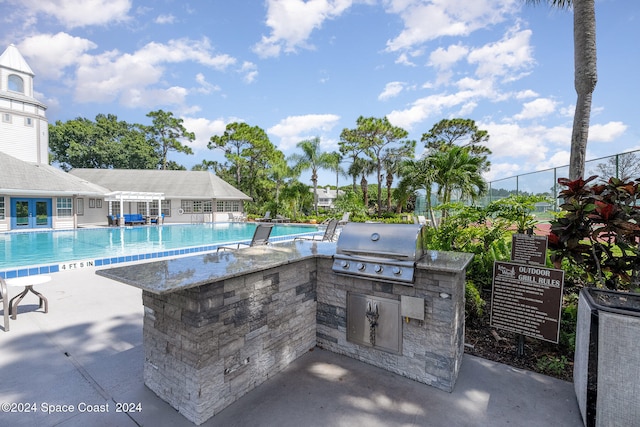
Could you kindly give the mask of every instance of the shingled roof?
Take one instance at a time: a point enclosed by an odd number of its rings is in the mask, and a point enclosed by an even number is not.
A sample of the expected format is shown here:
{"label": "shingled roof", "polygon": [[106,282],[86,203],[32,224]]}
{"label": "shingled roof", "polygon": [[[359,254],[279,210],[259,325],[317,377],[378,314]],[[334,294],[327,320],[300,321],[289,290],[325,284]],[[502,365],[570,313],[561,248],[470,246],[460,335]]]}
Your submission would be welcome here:
{"label": "shingled roof", "polygon": [[164,193],[165,199],[173,199],[177,198],[239,200],[251,200],[251,198],[214,174],[207,171],[157,170],[111,169],[93,169],[80,168],[72,169],[69,173],[75,176],[97,184],[112,191],[154,192]]}
{"label": "shingled roof", "polygon": [[9,195],[45,195],[50,196],[63,195],[101,196],[109,190],[79,177],[70,174],[46,164],[27,162],[18,159],[5,153],[0,152],[0,194]]}

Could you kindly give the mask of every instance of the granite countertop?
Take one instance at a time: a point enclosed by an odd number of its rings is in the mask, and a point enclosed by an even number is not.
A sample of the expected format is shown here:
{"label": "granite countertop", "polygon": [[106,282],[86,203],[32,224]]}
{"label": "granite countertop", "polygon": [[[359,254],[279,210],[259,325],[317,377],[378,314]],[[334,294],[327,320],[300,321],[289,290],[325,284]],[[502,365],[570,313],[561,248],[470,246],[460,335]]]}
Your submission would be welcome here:
{"label": "granite countertop", "polygon": [[420,269],[424,269],[436,271],[449,272],[456,273],[465,270],[473,258],[473,253],[455,252],[447,252],[427,250],[422,258],[416,263],[416,267]]}
{"label": "granite countertop", "polygon": [[[336,253],[336,242],[317,242],[298,240],[257,247],[250,247],[237,250],[194,255],[165,260],[134,264],[97,270],[96,274],[148,291],[157,294],[165,294],[257,272],[313,257],[323,257],[330,258]],[[417,268],[426,270],[457,273],[466,269],[474,254],[453,252],[426,251],[425,255],[415,264]]]}
{"label": "granite countertop", "polygon": [[317,256],[330,257],[335,254],[336,243],[328,242],[317,242],[298,240],[265,246],[244,248],[237,250],[203,254],[152,262],[110,268],[96,271],[96,274],[157,294],[163,294],[191,288],[218,281],[244,275]]}

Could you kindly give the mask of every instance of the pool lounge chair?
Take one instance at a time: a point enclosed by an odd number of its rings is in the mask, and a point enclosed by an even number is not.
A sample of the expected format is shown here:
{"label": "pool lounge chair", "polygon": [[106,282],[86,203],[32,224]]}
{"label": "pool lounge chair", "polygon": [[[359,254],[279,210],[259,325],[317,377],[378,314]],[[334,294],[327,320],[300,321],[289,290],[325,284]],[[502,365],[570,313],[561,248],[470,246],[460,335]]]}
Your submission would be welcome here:
{"label": "pool lounge chair", "polygon": [[269,239],[274,224],[258,224],[254,233],[252,240],[249,244],[238,243],[232,246],[221,246],[217,248],[217,251],[224,250],[235,250],[240,249],[243,247],[251,247],[265,245],[269,243],[268,239]]}
{"label": "pool lounge chair", "polygon": [[325,241],[333,241],[336,236],[336,230],[338,223],[338,219],[331,219],[328,223],[323,236],[318,235],[308,236],[300,236],[293,239],[295,240],[302,240]]}
{"label": "pool lounge chair", "polygon": [[257,218],[256,221],[263,222],[270,222],[271,220],[271,215],[270,211],[266,211],[266,212],[263,218]]}
{"label": "pool lounge chair", "polygon": [[338,221],[338,225],[344,225],[349,222],[350,212],[345,212],[343,215],[343,216],[339,222]]}
{"label": "pool lounge chair", "polygon": [[273,222],[280,223],[289,222],[290,220],[290,218],[285,217],[281,215],[276,215],[276,218],[271,221]]}

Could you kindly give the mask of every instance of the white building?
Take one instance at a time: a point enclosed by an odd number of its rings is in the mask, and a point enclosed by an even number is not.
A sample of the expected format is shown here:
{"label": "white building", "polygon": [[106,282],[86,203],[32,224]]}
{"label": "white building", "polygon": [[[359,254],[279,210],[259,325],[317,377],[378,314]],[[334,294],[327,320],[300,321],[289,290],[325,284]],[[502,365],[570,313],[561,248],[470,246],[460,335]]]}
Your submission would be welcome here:
{"label": "white building", "polygon": [[[317,193],[318,207],[325,209],[333,209],[335,206],[335,202],[338,196],[344,194],[344,192],[340,190],[334,190],[329,187],[317,187]],[[313,193],[313,187],[309,190]]]}
{"label": "white building", "polygon": [[210,172],[194,171],[76,169],[67,173],[48,164],[48,122],[45,114],[46,106],[34,98],[34,73],[14,45],[10,45],[0,56],[0,231],[43,228],[68,229],[84,225],[107,225],[107,214],[125,215],[129,214],[158,215],[162,212],[165,222],[201,222],[228,221],[230,213],[236,216],[244,211],[243,202],[252,199]]}

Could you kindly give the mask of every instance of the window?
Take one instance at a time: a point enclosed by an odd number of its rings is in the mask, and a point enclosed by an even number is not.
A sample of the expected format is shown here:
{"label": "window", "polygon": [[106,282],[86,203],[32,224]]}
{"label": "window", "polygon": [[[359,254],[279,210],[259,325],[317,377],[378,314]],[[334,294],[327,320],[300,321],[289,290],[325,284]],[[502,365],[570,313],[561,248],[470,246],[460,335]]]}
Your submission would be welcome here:
{"label": "window", "polygon": [[137,202],[137,213],[140,214],[146,215],[147,203],[145,202]]}
{"label": "window", "polygon": [[11,123],[12,122],[12,118],[11,114],[7,113],[4,113],[2,116],[2,118],[3,122],[7,123]]}
{"label": "window", "polygon": [[73,215],[72,203],[72,199],[68,197],[57,198],[57,203],[56,207],[57,211],[56,215],[59,217],[72,217]]}
{"label": "window", "polygon": [[77,215],[84,215],[84,199],[76,199],[76,211]]}
{"label": "window", "polygon": [[181,200],[181,208],[184,213],[212,213],[212,200]]}
{"label": "window", "polygon": [[113,201],[112,203],[111,201],[112,214],[119,217],[121,209],[120,208],[120,202],[118,201]]}
{"label": "window", "polygon": [[227,200],[227,201],[218,200],[216,203],[217,212],[241,212],[242,210],[241,202],[239,201],[231,201]]}
{"label": "window", "polygon": [[16,92],[24,93],[24,84],[23,80],[20,76],[13,74],[12,74],[8,76],[8,90]]}
{"label": "window", "polygon": [[33,119],[29,117],[26,117],[25,120],[25,126],[32,127],[33,125]]}
{"label": "window", "polygon": [[0,220],[4,220],[5,218],[5,200],[4,196],[0,196]]}
{"label": "window", "polygon": [[162,214],[164,214],[166,216],[170,216],[171,214],[171,201],[169,200],[163,200],[162,203]]}
{"label": "window", "polygon": [[192,213],[193,211],[193,205],[192,201],[188,200],[182,200],[181,203],[181,208],[184,213]]}

